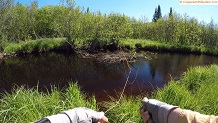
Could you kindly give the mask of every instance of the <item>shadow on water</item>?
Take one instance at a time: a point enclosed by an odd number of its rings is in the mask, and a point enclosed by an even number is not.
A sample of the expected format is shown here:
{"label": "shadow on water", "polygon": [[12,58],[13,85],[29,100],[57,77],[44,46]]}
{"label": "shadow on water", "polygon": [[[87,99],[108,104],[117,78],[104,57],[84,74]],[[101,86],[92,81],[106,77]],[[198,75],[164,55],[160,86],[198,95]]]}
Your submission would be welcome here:
{"label": "shadow on water", "polygon": [[[0,62],[0,91],[2,92],[6,91],[10,92],[14,84],[19,85],[17,86],[26,85],[29,87],[34,87],[38,85],[41,91],[45,91],[50,90],[50,86],[53,85],[59,86],[60,88],[67,87],[69,81],[73,82],[77,82],[81,86],[83,91],[87,93],[96,95],[97,100],[107,100],[108,94],[114,96],[123,89],[124,85],[126,81],[125,66],[121,63],[115,63],[111,64],[95,62],[97,61],[94,59],[85,59],[75,54],[50,52],[50,53],[33,54],[24,56],[13,57],[5,59]],[[136,60],[134,63],[130,63],[131,67],[131,72],[128,84],[125,93],[135,95],[146,92],[149,93],[158,87],[162,87],[169,81],[171,77],[175,79],[179,79],[182,74],[186,71],[188,67],[200,65],[218,64],[218,58],[213,56],[197,55],[176,54],[164,53],[152,53],[148,55],[152,58],[150,60],[141,58]],[[130,69],[126,68],[126,73],[128,73]]]}

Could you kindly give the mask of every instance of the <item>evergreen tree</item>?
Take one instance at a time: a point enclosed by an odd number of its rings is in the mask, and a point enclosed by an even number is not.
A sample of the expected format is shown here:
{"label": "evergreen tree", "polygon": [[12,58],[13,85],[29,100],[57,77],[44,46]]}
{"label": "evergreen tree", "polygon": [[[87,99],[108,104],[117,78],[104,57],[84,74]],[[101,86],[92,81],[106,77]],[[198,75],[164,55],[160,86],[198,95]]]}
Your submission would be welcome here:
{"label": "evergreen tree", "polygon": [[158,15],[157,17],[158,11],[156,7],[155,9],[155,13],[154,13],[152,21],[155,22],[156,22],[158,18],[157,19]]}
{"label": "evergreen tree", "polygon": [[155,13],[154,13],[152,21],[155,22],[160,18],[162,18],[161,9],[160,5],[158,5],[158,8],[155,8]]}
{"label": "evergreen tree", "polygon": [[172,7],[170,7],[170,10],[169,17],[173,16],[172,15]]}
{"label": "evergreen tree", "polygon": [[162,18],[161,8],[159,4],[158,6],[157,15],[157,19]]}
{"label": "evergreen tree", "polygon": [[89,6],[86,11],[86,13],[87,13],[91,12],[89,10]]}

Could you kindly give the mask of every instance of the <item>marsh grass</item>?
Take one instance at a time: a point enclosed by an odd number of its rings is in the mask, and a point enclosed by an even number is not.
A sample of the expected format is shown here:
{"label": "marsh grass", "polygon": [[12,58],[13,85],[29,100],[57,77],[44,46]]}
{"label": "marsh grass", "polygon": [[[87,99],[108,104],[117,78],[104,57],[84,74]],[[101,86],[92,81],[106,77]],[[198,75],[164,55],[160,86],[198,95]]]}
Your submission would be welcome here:
{"label": "marsh grass", "polygon": [[92,109],[97,110],[97,106],[96,103],[95,98],[89,98],[87,101],[85,94],[81,93],[79,86],[76,84],[70,84],[68,88],[66,90],[66,94],[61,91],[58,88],[54,87],[53,88],[51,93],[42,93],[36,88],[30,89],[26,89],[23,87],[17,87],[15,90],[14,88],[11,94],[7,93],[3,95],[2,99],[0,99],[0,122],[3,123],[28,123],[42,118],[43,117],[58,113],[64,110],[73,109],[71,108],[78,107],[88,107]]}

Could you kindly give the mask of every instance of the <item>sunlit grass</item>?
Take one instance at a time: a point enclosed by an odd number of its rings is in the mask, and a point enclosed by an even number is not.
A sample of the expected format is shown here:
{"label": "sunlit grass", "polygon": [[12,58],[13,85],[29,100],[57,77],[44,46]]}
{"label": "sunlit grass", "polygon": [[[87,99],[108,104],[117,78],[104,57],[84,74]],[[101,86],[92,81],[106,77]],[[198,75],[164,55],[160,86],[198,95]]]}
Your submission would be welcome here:
{"label": "sunlit grass", "polygon": [[69,50],[67,49],[71,46],[66,41],[66,39],[62,38],[57,38],[53,39],[52,38],[48,39],[43,39],[35,40],[25,41],[27,42],[22,41],[18,43],[8,43],[4,48],[4,52],[8,54],[18,54],[27,53],[40,52],[44,52],[54,50]]}
{"label": "sunlit grass", "polygon": [[21,49],[21,45],[16,43],[11,43],[6,46],[5,47],[3,51],[5,52],[3,53],[7,53],[14,54]]}
{"label": "sunlit grass", "polygon": [[[20,54],[27,53],[40,52],[44,52],[54,50],[71,50],[74,48],[79,49],[85,47],[89,47],[90,43],[89,40],[91,39],[76,39],[72,42],[67,42],[65,38],[44,38],[46,39],[31,40],[26,42],[22,41],[18,43],[2,43],[1,49],[4,53],[11,54]],[[131,50],[139,49],[142,50],[160,51],[177,52],[196,53],[200,54],[200,53],[216,55],[218,54],[218,49],[215,47],[209,48],[202,45],[203,46],[193,46],[177,45],[163,42],[147,40],[145,39],[123,39],[121,40],[120,40],[118,45],[123,48],[125,48]]]}
{"label": "sunlit grass", "polygon": [[151,46],[157,46],[161,45],[161,43],[149,40],[141,39],[124,39],[120,41],[119,44],[121,47],[129,47],[133,49],[138,48],[136,46],[137,44],[141,45],[142,49],[143,48]]}
{"label": "sunlit grass", "polygon": [[92,109],[97,110],[97,106],[96,103],[95,98],[91,98],[87,100],[85,95],[81,92],[79,86],[76,84],[70,84],[70,86],[66,89],[66,93],[61,92],[60,90],[55,87],[53,87],[53,89],[51,93],[43,93],[39,92],[37,88],[30,89],[26,89],[23,87],[18,87],[17,89],[13,89],[13,93],[9,94],[10,93],[4,94],[2,99],[0,99],[0,122],[3,123],[28,123],[42,118],[43,117],[58,113],[64,110],[73,109],[71,108],[78,107],[88,107]]}
{"label": "sunlit grass", "polygon": [[161,51],[178,52],[194,53],[198,53],[198,54],[202,53],[206,54],[217,55],[218,53],[218,49],[215,47],[210,48],[208,47],[203,46],[203,45],[199,47],[200,46],[188,45],[190,46],[184,45],[180,45],[169,43],[157,41],[153,41],[144,39],[124,39],[119,42],[119,46],[124,47],[122,48],[133,49],[150,50],[157,51]]}
{"label": "sunlit grass", "polygon": [[211,65],[213,66],[200,67],[190,68],[184,76],[178,81],[172,81],[166,86],[162,89],[159,89],[154,97],[157,99],[164,101],[168,103],[180,106],[182,108],[188,109],[200,112],[204,114],[209,114],[218,115],[218,90],[217,92],[218,86],[218,66],[216,65]]}
{"label": "sunlit grass", "polygon": [[129,96],[124,96],[120,99],[122,100],[113,99],[109,102],[107,102],[103,103],[103,106],[107,108],[105,109],[108,109],[108,112],[106,114],[107,117],[109,117],[109,121],[112,123],[140,123],[142,122],[141,117],[139,113],[139,109],[141,106],[141,101],[142,97],[140,96],[135,97]]}

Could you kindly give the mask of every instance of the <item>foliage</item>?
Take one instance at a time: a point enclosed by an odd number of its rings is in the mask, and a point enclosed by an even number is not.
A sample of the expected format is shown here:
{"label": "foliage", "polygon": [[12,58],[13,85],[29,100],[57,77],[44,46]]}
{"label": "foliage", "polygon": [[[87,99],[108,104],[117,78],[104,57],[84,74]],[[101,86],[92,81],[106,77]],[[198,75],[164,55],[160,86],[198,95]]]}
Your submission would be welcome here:
{"label": "foliage", "polygon": [[[172,8],[170,9],[170,13],[162,17],[161,9],[159,5],[156,9],[155,22],[147,22],[146,18],[137,19],[128,17],[122,14],[117,13],[103,14],[100,12],[91,12],[88,7],[86,11],[84,7],[76,6],[74,0],[63,0],[62,4],[55,6],[44,6],[39,9],[37,1],[33,1],[30,5],[25,6],[21,4],[14,4],[12,0],[2,0],[0,6],[0,45],[2,41],[9,42],[31,41],[36,39],[47,38],[66,38],[73,48],[76,41],[83,40],[85,45],[92,49],[107,48],[111,46],[118,47],[119,40],[126,39],[143,39],[161,42],[175,46],[178,48],[187,47],[200,47],[198,48],[193,48],[201,52],[206,53],[204,52],[217,54],[218,46],[218,28],[212,19],[208,25],[204,22],[198,22],[198,20],[187,16],[187,13],[183,16],[172,12]],[[205,49],[211,49],[209,50],[203,50]]]}
{"label": "foliage", "polygon": [[[155,22],[149,22],[137,21],[133,20],[133,38],[138,39],[147,39],[155,41],[159,41],[168,44],[174,45],[178,48],[187,47],[196,47],[203,48],[199,51],[204,53],[206,52],[209,53],[218,49],[218,39],[217,41],[218,34],[218,30],[217,26],[212,19],[209,24],[207,24],[203,22],[199,23],[196,18],[191,18],[186,15],[182,16],[176,13],[174,13],[170,16],[165,16],[161,19],[159,19]],[[205,49],[205,48],[210,50],[202,50]]]}

